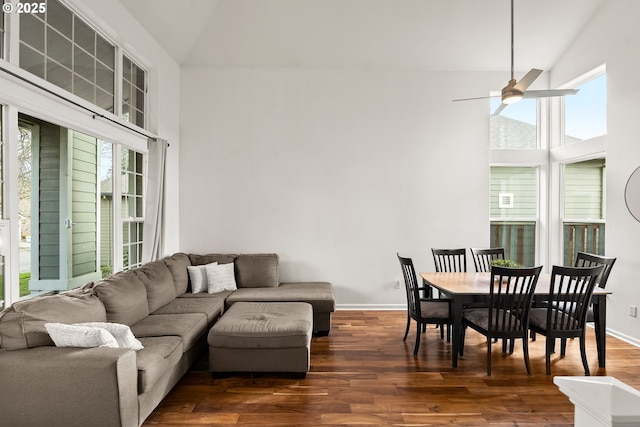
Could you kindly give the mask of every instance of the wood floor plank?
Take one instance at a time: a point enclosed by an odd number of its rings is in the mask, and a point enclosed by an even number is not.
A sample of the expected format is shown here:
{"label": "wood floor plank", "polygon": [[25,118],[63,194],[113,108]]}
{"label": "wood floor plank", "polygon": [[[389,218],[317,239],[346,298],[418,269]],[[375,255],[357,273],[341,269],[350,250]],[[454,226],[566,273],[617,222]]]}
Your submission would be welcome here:
{"label": "wood floor plank", "polygon": [[[555,375],[583,376],[578,340],[569,340],[566,356],[552,355],[552,376],[545,375],[544,338],[528,342],[533,375],[527,376],[522,355],[521,342],[516,343],[514,354],[502,354],[501,345],[492,345],[492,377],[486,376],[486,340],[471,330],[467,332],[464,357],[460,358],[458,369],[451,368],[451,344],[440,338],[440,331],[430,326],[422,336],[422,343],[417,357],[412,356],[416,330],[413,324],[406,342],[402,341],[406,320],[405,311],[339,311],[334,314],[330,336],[313,338],[311,348],[311,370],[304,379],[294,379],[289,374],[241,373],[213,380],[209,372],[190,370],[145,422],[144,426],[197,426],[246,425],[290,426],[365,425],[421,426],[454,425],[479,426],[573,426],[573,406],[552,381]],[[598,368],[594,334],[590,328],[587,332],[588,360],[592,375],[611,375],[636,388],[640,387],[640,349],[613,337],[607,337],[607,369]]]}

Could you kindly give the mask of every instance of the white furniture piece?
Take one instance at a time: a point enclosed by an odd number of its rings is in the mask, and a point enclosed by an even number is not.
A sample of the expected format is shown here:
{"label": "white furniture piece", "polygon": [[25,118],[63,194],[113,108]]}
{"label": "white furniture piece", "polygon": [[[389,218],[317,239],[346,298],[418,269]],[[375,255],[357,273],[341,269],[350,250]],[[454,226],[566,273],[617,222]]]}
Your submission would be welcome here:
{"label": "white furniture piece", "polygon": [[610,376],[592,377],[556,376],[553,381],[559,388],[561,392],[568,396],[575,407],[574,426],[579,427],[599,427],[604,426],[627,427],[640,426],[640,391]]}

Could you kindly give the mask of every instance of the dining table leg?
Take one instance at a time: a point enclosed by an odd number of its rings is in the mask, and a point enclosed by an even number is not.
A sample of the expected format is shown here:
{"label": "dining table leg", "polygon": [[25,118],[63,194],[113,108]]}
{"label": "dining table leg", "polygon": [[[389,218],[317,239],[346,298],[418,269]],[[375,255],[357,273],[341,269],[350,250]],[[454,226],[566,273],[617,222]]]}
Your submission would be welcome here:
{"label": "dining table leg", "polygon": [[453,320],[452,343],[452,367],[457,369],[458,361],[458,357],[461,349],[462,323],[462,318],[463,302],[461,298],[452,298],[451,305],[453,313],[452,314]]}
{"label": "dining table leg", "polygon": [[606,365],[606,295],[593,297],[594,330],[595,329],[597,351],[599,367],[604,369]]}

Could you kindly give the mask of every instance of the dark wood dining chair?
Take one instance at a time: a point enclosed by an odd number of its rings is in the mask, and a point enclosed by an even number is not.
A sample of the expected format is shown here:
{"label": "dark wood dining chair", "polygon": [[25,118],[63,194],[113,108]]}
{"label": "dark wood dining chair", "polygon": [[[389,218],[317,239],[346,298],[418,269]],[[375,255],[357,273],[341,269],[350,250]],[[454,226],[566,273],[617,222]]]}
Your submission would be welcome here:
{"label": "dark wood dining chair", "polygon": [[[607,257],[584,252],[578,252],[574,264],[575,267],[590,267],[602,265],[604,267],[601,274],[596,280],[596,285],[603,289],[606,287],[607,281],[613,266],[615,263],[617,258],[613,257]],[[593,309],[593,305],[591,303],[587,311],[586,320],[587,323],[594,323],[595,321]],[[566,339],[561,339],[561,354],[565,354],[566,348]]]}
{"label": "dark wood dining chair", "polygon": [[[535,307],[530,310],[529,327],[531,331],[546,336],[546,374],[551,375],[551,355],[554,351],[556,339],[579,338],[581,354],[585,375],[590,375],[586,356],[585,341],[585,328],[587,311],[591,302],[591,298],[598,278],[605,266],[600,265],[592,267],[571,267],[553,266],[551,276],[549,295],[544,303],[547,307]],[[561,347],[561,357],[565,355],[565,346]]]}
{"label": "dark wood dining chair", "polygon": [[514,339],[522,339],[524,359],[527,372],[531,376],[531,367],[529,357],[527,336],[529,317],[533,296],[542,267],[520,268],[511,268],[494,266],[491,270],[491,277],[489,303],[487,307],[481,308],[471,308],[463,310],[462,329],[460,348],[460,354],[463,356],[465,332],[466,328],[470,327],[483,335],[487,337],[487,375],[491,376],[492,343],[498,339],[511,341],[511,353],[513,353]]}
{"label": "dark wood dining chair", "polygon": [[436,272],[467,272],[466,248],[452,249],[445,249],[431,248]]}
{"label": "dark wood dining chair", "polygon": [[505,251],[503,247],[498,247],[494,248],[470,248],[476,272],[489,272],[491,268],[491,262],[498,259],[505,260]]}
{"label": "dark wood dining chair", "polygon": [[[431,250],[434,261],[435,271],[438,272],[467,272],[466,248],[447,249],[437,248],[432,248]],[[424,290],[426,297],[433,297],[433,291],[430,287]],[[444,335],[444,332],[441,328],[441,339]],[[449,332],[446,333],[449,337]]]}
{"label": "dark wood dining chair", "polygon": [[398,259],[400,263],[405,283],[407,302],[407,323],[403,341],[407,338],[410,328],[410,324],[412,319],[417,322],[416,339],[414,351],[414,355],[417,355],[420,344],[421,334],[424,331],[427,324],[437,324],[442,328],[446,323],[447,327],[447,341],[450,341],[450,331],[449,326],[452,322],[451,319],[450,300],[442,298],[425,298],[420,296],[420,292],[425,287],[419,287],[413,263],[411,258],[405,258],[397,254]]}

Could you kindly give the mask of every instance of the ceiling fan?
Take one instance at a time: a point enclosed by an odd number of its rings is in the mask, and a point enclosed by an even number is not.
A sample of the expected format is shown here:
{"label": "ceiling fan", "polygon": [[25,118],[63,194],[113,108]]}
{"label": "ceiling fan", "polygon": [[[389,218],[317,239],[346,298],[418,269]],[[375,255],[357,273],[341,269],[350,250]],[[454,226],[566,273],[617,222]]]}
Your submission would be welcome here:
{"label": "ceiling fan", "polygon": [[491,114],[494,116],[498,115],[508,105],[519,101],[524,98],[533,98],[550,97],[570,95],[574,95],[580,90],[576,89],[535,90],[526,90],[543,71],[539,69],[532,69],[517,82],[514,77],[514,0],[511,0],[511,78],[507,85],[502,90],[501,95],[497,95],[471,98],[456,99],[452,102],[463,101],[485,99],[501,96],[502,104]]}

